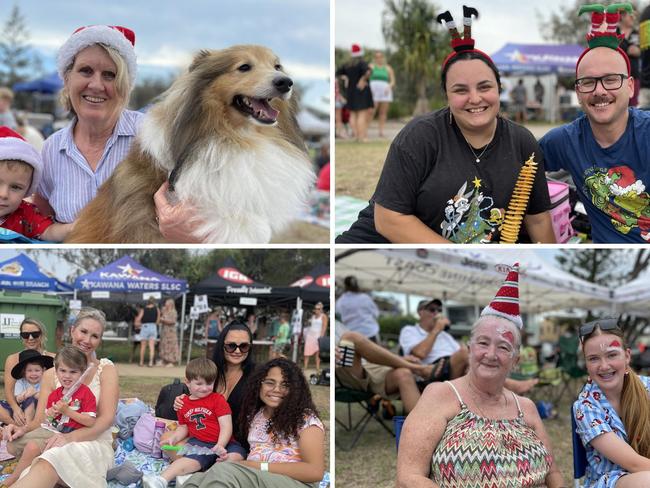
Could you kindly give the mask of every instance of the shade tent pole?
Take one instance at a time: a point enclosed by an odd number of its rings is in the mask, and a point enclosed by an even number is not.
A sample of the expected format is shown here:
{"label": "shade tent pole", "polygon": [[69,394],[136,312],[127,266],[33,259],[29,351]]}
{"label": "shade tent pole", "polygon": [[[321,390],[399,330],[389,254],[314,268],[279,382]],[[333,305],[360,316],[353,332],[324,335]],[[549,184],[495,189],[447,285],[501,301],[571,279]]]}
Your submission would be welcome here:
{"label": "shade tent pole", "polygon": [[[298,350],[299,334],[293,334],[294,336],[294,341],[292,355],[292,360],[295,364],[297,362]],[[302,300],[299,296],[296,301],[296,309],[299,310],[302,308]]]}
{"label": "shade tent pole", "polygon": [[184,330],[186,305],[187,293],[183,293],[182,298],[181,322],[180,325],[180,351],[178,363],[180,366],[182,363],[182,350]]}
{"label": "shade tent pole", "polygon": [[191,324],[190,336],[189,341],[186,364],[189,363],[191,355],[192,345],[194,335],[195,319],[192,319]]}

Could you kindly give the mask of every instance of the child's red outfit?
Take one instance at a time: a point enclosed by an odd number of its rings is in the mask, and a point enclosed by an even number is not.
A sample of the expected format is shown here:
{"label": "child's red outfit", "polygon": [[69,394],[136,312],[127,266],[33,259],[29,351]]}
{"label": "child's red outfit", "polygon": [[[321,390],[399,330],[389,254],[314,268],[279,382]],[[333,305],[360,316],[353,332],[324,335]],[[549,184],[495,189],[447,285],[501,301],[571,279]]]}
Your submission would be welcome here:
{"label": "child's red outfit", "polygon": [[223,396],[217,393],[212,393],[204,398],[196,399],[192,399],[188,396],[183,402],[183,407],[177,413],[178,420],[181,425],[187,425],[189,436],[205,442],[216,444],[220,433],[220,427],[218,422],[218,418],[225,415],[231,415],[231,410],[229,405]]}
{"label": "child's red outfit", "polygon": [[[69,405],[74,411],[95,417],[97,408],[96,403],[96,398],[88,386],[81,384],[72,396]],[[72,420],[66,415],[60,414],[50,422],[52,426],[65,433],[84,427],[82,424]],[[57,402],[62,399],[64,395],[62,386],[50,393],[47,402],[47,408],[49,408]]]}
{"label": "child's red outfit", "polygon": [[29,238],[39,238],[46,229],[54,223],[52,218],[41,213],[36,206],[24,200],[17,209],[11,214],[4,217],[0,217],[0,227],[17,232]]}

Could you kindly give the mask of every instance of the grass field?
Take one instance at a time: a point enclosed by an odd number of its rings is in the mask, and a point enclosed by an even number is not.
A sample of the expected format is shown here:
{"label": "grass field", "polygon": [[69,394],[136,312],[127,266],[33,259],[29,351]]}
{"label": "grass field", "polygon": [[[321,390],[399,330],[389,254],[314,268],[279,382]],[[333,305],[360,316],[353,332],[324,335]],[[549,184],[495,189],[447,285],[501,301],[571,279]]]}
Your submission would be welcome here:
{"label": "grass field", "polygon": [[[336,482],[338,486],[361,488],[393,488],[395,484],[396,461],[397,457],[395,441],[376,421],[371,420],[355,448],[350,451],[343,451],[337,446],[335,450],[336,472]],[[560,416],[552,420],[544,420],[545,427],[551,439],[556,462],[564,476],[565,486],[572,486],[573,475],[570,412],[570,407],[573,401],[572,393],[565,393],[557,409]],[[333,421],[336,431],[336,440],[347,444],[352,437]],[[335,404],[336,417],[345,420],[347,415],[347,405],[340,403]],[[355,405],[353,409],[353,419],[359,419],[362,412],[361,408]],[[392,421],[386,423],[392,428]],[[545,399],[542,395],[537,399]]]}
{"label": "grass field", "polygon": [[390,143],[388,140],[373,140],[363,144],[350,141],[336,141],[336,194],[350,196],[364,200],[368,200],[372,196],[381,172]]}

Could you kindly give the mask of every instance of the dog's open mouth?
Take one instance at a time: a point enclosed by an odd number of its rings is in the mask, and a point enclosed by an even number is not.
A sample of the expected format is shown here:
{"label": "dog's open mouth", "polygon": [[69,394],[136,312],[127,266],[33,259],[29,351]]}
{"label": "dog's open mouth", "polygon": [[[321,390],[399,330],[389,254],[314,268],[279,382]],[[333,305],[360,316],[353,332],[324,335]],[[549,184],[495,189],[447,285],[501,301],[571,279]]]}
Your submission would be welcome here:
{"label": "dog's open mouth", "polygon": [[234,98],[233,103],[236,108],[246,115],[250,115],[256,120],[265,124],[271,124],[275,123],[279,112],[271,107],[268,102],[272,99],[255,98],[242,95],[236,95]]}

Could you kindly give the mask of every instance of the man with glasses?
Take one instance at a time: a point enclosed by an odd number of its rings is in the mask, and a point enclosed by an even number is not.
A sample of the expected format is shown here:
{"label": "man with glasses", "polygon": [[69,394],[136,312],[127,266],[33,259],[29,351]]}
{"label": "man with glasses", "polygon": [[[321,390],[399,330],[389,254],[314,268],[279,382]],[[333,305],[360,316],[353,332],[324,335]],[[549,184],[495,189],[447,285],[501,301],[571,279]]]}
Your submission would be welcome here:
{"label": "man with glasses", "polygon": [[418,324],[405,326],[400,331],[399,341],[402,352],[405,357],[417,360],[424,364],[432,364],[433,368],[430,376],[419,382],[421,388],[434,381],[444,381],[462,376],[467,368],[468,360],[468,352],[466,347],[460,345],[447,331],[450,324],[449,319],[442,314],[442,302],[438,299],[423,300],[418,303],[417,310],[420,320]]}
{"label": "man with glasses", "polygon": [[[619,15],[607,8],[602,12],[594,12],[592,19],[592,31],[587,37],[590,46],[577,61],[575,89],[585,115],[571,123],[551,130],[539,141],[544,153],[546,171],[565,169],[570,173],[576,185],[579,197],[586,209],[592,228],[592,241],[598,243],[641,243],[650,241],[650,118],[650,113],[628,107],[634,92],[634,80],[631,76],[630,62],[626,53],[618,47],[619,38],[614,34]],[[603,31],[599,26],[603,21],[599,16],[607,22],[609,31]]]}

